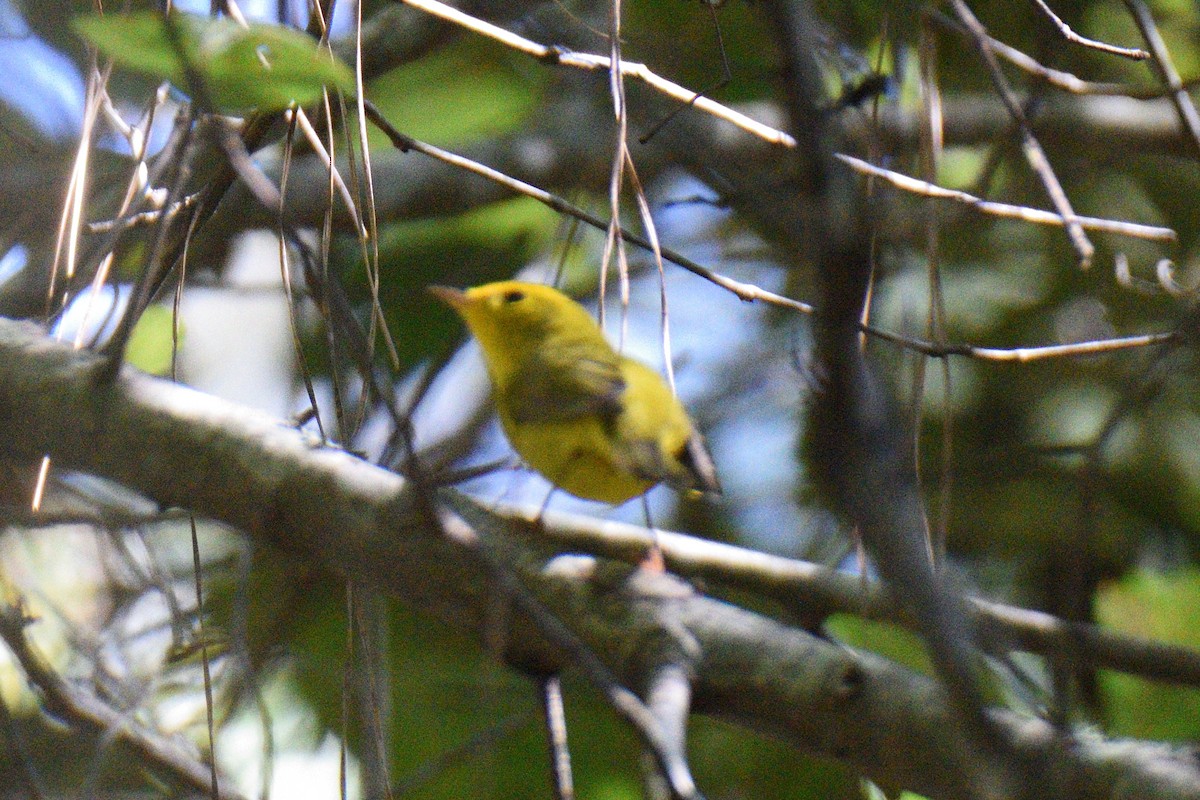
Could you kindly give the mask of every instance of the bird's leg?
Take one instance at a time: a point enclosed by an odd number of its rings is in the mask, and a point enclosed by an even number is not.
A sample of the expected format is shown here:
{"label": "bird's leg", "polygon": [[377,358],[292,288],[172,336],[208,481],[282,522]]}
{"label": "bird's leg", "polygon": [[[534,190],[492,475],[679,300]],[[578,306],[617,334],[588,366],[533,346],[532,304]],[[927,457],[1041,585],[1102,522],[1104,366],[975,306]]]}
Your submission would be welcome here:
{"label": "bird's leg", "polygon": [[657,531],[652,520],[647,491],[640,496],[646,525],[651,537],[651,543],[645,554],[638,565],[639,569],[655,573],[665,573],[666,569],[663,554],[658,542]]}
{"label": "bird's leg", "polygon": [[544,515],[549,505],[551,499],[558,490],[557,486],[552,485],[539,509],[537,514],[533,521],[534,528],[544,528]]}

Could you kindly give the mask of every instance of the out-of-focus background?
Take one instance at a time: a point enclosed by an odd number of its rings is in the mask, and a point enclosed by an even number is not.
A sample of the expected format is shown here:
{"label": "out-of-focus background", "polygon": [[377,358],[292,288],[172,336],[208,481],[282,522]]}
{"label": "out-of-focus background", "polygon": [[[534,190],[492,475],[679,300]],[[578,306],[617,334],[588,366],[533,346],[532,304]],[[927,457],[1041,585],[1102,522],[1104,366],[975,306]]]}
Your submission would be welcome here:
{"label": "out-of-focus background", "polygon": [[[1075,214],[1134,225],[1087,230],[1096,251],[1087,269],[1063,228],[871,182],[877,264],[869,325],[903,338],[985,348],[939,360],[878,336],[864,339],[912,417],[930,523],[963,587],[987,596],[1148,637],[1197,645],[1200,591],[1200,412],[1194,332],[1200,140],[1165,91],[1161,60],[1138,61],[1067,42],[1033,5],[977,1],[972,6]],[[485,503],[542,504],[549,487],[513,457],[490,411],[486,374],[458,319],[423,292],[430,283],[465,286],[511,277],[558,284],[597,310],[605,234],[418,152],[401,152],[368,124],[377,238],[364,244],[339,198],[329,216],[325,157],[278,119],[259,139],[253,162],[284,187],[288,232],[282,269],[278,218],[236,181],[188,246],[186,278],[168,277],[133,335],[128,358],[136,365],[288,420],[316,404],[329,439],[393,468],[403,461],[395,421],[363,387],[366,366],[412,417],[416,448],[440,472],[496,463],[459,487]],[[213,665],[218,762],[245,793],[309,799],[339,796],[339,758],[346,753],[349,797],[361,797],[361,765],[384,756],[398,797],[549,797],[534,689],[467,640],[416,611],[379,600],[369,641],[385,655],[380,688],[347,679],[346,588],[332,577],[201,520],[200,540],[210,628],[223,643]],[[88,2],[0,0],[0,315],[45,320],[66,340],[101,340],[111,333],[155,242],[153,228],[121,238],[105,279],[93,280],[112,241],[101,223],[115,218],[139,170],[131,155],[143,140],[151,176],[193,94],[185,80],[159,91],[161,78],[87,41],[68,20],[97,14]],[[725,491],[719,499],[685,500],[660,487],[649,495],[655,525],[851,570],[858,569],[853,541],[807,479],[802,446],[806,401],[820,381],[810,367],[809,316],[773,304],[745,302],[716,284],[630,245],[628,303],[611,261],[603,317],[612,340],[660,369],[670,358],[679,393],[709,440]],[[329,25],[334,51],[352,65],[360,13],[366,95],[399,131],[541,187],[607,222],[616,131],[607,73],[552,65],[400,3],[342,1]],[[22,599],[38,620],[27,631],[55,668],[116,697],[135,719],[206,745],[204,696],[197,659],[170,655],[195,622],[191,540],[179,518],[135,525],[40,524],[13,510],[0,534],[0,594]],[[1054,208],[972,39],[944,4],[864,2],[820,3],[831,117],[845,127],[845,154],[985,200],[1039,209]],[[803,301],[815,297],[813,274],[786,267],[801,243],[779,240],[774,222],[792,199],[780,147],[628,79],[629,152],[662,245],[724,276]],[[770,125],[782,127],[779,63],[759,8],[742,0],[720,4],[640,1],[623,4],[622,57]],[[0,798],[17,797],[32,774],[47,796],[154,796],[156,784],[98,737],[77,737],[45,718],[5,648],[0,651]],[[690,736],[692,765],[710,798],[862,796],[857,775],[721,721],[698,718]],[[1200,734],[1196,691],[1102,672],[1076,676],[1068,714],[1114,735],[1193,742]],[[581,681],[567,677],[567,707],[579,797],[616,800],[642,796],[636,739]],[[1200,74],[1200,12],[1193,4],[1078,1],[1054,6],[1072,30],[1116,45],[1146,47],[1135,12],[1148,13],[1183,83]],[[590,0],[497,3],[461,2],[464,11],[541,44],[608,55],[611,6]],[[837,637],[906,661],[920,661],[915,638],[847,616],[830,624]],[[315,121],[329,128],[343,173],[363,177],[354,104]],[[1066,356],[1014,350],[1176,332],[1172,341]],[[56,493],[129,504],[137,499],[86,475],[54,475]],[[305,2],[240,2],[247,19],[308,27]],[[610,508],[556,494],[550,508],[641,524],[641,504]],[[343,701],[379,691],[380,730],[344,726]],[[1049,673],[1031,660],[1019,696],[1032,706],[1052,691]],[[26,504],[32,475],[14,469],[3,487],[6,509]],[[183,195],[222,166],[212,148],[191,165]],[[617,212],[628,230],[645,233],[628,181]],[[312,297],[311,270],[342,289],[336,299]],[[174,3],[175,9],[203,17],[208,2]],[[935,108],[940,147],[921,129]],[[347,188],[363,204],[365,185]]]}

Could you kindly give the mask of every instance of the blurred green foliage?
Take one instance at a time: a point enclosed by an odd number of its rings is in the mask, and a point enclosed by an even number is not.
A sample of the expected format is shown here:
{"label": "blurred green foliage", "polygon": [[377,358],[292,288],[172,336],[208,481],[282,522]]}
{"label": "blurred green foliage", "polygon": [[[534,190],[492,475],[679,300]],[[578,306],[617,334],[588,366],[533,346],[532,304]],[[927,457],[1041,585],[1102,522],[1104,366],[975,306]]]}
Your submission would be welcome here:
{"label": "blurred green foliage", "polygon": [[[1140,351],[1021,364],[953,360],[947,386],[939,361],[927,365],[925,394],[917,398],[912,355],[873,341],[868,347],[919,413],[919,456],[934,519],[946,489],[951,553],[990,578],[986,590],[1035,605],[1052,606],[1066,566],[1097,592],[1091,605],[1099,622],[1124,632],[1196,645],[1200,626],[1200,405],[1195,358],[1188,349]],[[1173,247],[1097,234],[1098,254],[1090,271],[1080,270],[1061,229],[982,217],[959,207],[889,193],[884,201],[874,322],[923,337],[929,301],[925,220],[936,212],[940,233],[937,251],[948,339],[993,347],[1028,346],[1172,329],[1189,310],[1191,300],[1175,298],[1153,286],[1153,263],[1165,255],[1175,259],[1181,284],[1197,285],[1200,235],[1200,170],[1182,149],[1113,150],[1068,132],[1042,140],[1078,213],[1173,226],[1181,240]],[[478,757],[464,758],[408,795],[417,799],[550,797],[534,683],[499,666],[476,642],[410,609],[387,606],[385,670],[392,778],[400,782],[479,732],[522,713],[534,720]],[[560,217],[533,200],[518,198],[450,217],[386,222],[379,233],[379,306],[399,350],[402,373],[446,350],[462,337],[462,323],[423,292],[429,284],[475,285],[555,262],[566,239]],[[450,148],[519,133],[547,107],[553,70],[477,37],[462,35],[425,57],[380,76],[368,91],[384,115],[406,134]],[[299,694],[329,732],[342,732],[347,646],[345,588],[341,581],[283,560],[258,564],[246,580],[248,638],[255,665],[266,670],[288,662]],[[699,718],[690,730],[692,764],[710,799],[860,797],[859,779],[843,768],[802,757],[793,748],[716,720]],[[194,54],[224,105],[272,108],[348,77],[301,34],[259,27],[243,42],[222,23],[208,31],[234,46],[224,57]],[[914,49],[923,4],[821,2],[827,24],[830,83],[848,85],[865,76],[886,46],[907,103],[916,98]],[[623,22],[625,56],[689,87],[708,88],[722,75],[712,15],[697,2],[632,3]],[[572,676],[565,682],[572,751],[580,797],[619,800],[641,797],[638,742],[589,687]],[[1186,741],[1200,737],[1197,693],[1104,672],[1101,681],[1105,726],[1114,734]],[[1046,194],[1008,130],[987,139],[953,145],[939,167],[940,182],[991,199],[1048,208]],[[1013,13],[1013,3],[989,0],[971,6],[994,37],[1084,78],[1154,85],[1151,68],[1065,44],[1033,12]],[[734,80],[712,94],[729,103],[774,97],[779,65],[763,16],[753,3],[732,0],[715,11]],[[77,23],[94,43],[121,64],[182,82],[181,68],[159,24],[110,16]],[[978,103],[992,83],[963,37],[938,27],[938,76],[947,102]],[[839,639],[927,672],[924,650],[913,636],[890,627],[838,615],[828,629]],[[1163,0],[1152,5],[1178,69],[1189,79],[1200,71],[1200,15],[1185,0]],[[1120,44],[1140,45],[1140,36],[1119,2],[1077,0],[1053,5],[1074,29]],[[329,256],[361,321],[367,319],[372,296],[358,240],[335,237]],[[152,308],[135,333],[129,360],[154,373],[169,366],[170,313]],[[751,330],[784,356],[786,381],[755,375],[746,385],[769,384],[772,402],[800,403],[793,329]],[[226,575],[206,584],[218,629],[236,629],[238,584]],[[245,80],[245,58],[264,40],[272,47],[272,70]],[[318,376],[329,370],[322,332],[309,330],[305,357]],[[1035,123],[1060,98],[1031,84],[1027,111]],[[1143,289],[1135,292],[1113,278],[1116,254],[1126,253]],[[714,267],[733,250],[762,248],[758,242],[719,242],[712,248]],[[918,175],[912,153],[888,154],[888,167]],[[737,539],[735,514],[717,515],[724,539]],[[569,251],[569,269],[591,259],[587,246]],[[356,754],[373,744],[355,729],[349,739]],[[845,111],[853,123],[868,120],[867,109]],[[373,131],[375,153],[391,146]],[[1119,410],[1108,439],[1096,441]],[[736,360],[738,342],[721,342]],[[717,386],[713,405],[729,404]]]}
{"label": "blurred green foliage", "polygon": [[[1123,633],[1196,648],[1200,647],[1200,570],[1193,566],[1163,573],[1139,569],[1103,586],[1096,597],[1096,615],[1101,623]],[[1193,742],[1200,738],[1200,689],[1165,685],[1122,674],[1105,672],[1101,675],[1108,729],[1113,735],[1181,742]]]}
{"label": "blurred green foliage", "polygon": [[230,19],[213,20],[189,14],[176,14],[165,20],[161,13],[143,12],[137,14],[78,16],[73,22],[73,28],[108,56],[129,69],[171,82],[182,88],[190,87],[190,72],[203,81],[204,91],[220,110],[242,110],[252,107],[261,111],[279,110],[294,102],[302,105],[316,101],[326,86],[352,94],[355,84],[351,71],[304,33],[282,26],[254,24],[244,28]]}
{"label": "blurred green foliage", "polygon": [[[527,68],[528,58],[511,52],[493,42],[473,37],[461,37],[427,57],[381,76],[369,86],[370,96],[387,118],[407,135],[445,147],[458,147],[478,139],[517,131],[538,108],[549,76],[543,71],[530,72]],[[388,149],[389,139],[370,125],[368,140],[373,148]]]}

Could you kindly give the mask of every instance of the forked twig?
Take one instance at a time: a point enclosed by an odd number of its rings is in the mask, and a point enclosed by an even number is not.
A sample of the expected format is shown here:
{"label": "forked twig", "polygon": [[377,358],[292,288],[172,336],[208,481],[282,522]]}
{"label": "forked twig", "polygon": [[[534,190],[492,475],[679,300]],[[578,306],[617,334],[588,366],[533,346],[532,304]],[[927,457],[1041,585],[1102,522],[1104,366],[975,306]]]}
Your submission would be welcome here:
{"label": "forked twig", "polygon": [[701,2],[709,11],[715,32],[718,49],[721,57],[722,75],[719,79],[701,90],[690,100],[679,105],[638,139],[639,143],[646,144],[673,119],[684,110],[695,105],[697,101],[703,97],[728,85],[732,79],[727,53],[717,14],[719,3],[711,2]]}
{"label": "forked twig", "polygon": [[[1035,79],[1072,94],[1084,96],[1117,96],[1138,99],[1152,99],[1165,96],[1170,92],[1154,86],[1133,86],[1117,83],[1086,81],[1071,73],[1046,66],[1024,52],[989,36],[987,40],[988,45],[997,55]],[[927,11],[927,17],[942,27],[965,36],[970,36],[962,25],[939,11]],[[1185,88],[1194,87],[1199,81],[1195,79],[1182,83]]]}
{"label": "forked twig", "polygon": [[[140,757],[162,770],[183,785],[204,796],[211,791],[209,766],[201,762],[184,747],[138,721],[135,715],[113,708],[97,696],[67,681],[47,664],[42,656],[34,650],[24,633],[24,628],[30,621],[19,607],[7,606],[0,608],[0,637],[21,667],[27,679],[40,691],[45,709],[50,713],[73,724],[112,736],[129,747]],[[226,781],[219,791],[219,800],[242,800],[243,796],[229,787]]]}
{"label": "forked twig", "polygon": [[1012,118],[1020,128],[1023,150],[1027,161],[1041,181],[1053,204],[1065,221],[1066,231],[1079,260],[1080,267],[1085,269],[1090,266],[1095,248],[1086,236],[1070,203],[1024,113],[987,42],[989,38],[986,30],[963,0],[953,0],[952,5],[959,19],[970,33],[998,94]]}

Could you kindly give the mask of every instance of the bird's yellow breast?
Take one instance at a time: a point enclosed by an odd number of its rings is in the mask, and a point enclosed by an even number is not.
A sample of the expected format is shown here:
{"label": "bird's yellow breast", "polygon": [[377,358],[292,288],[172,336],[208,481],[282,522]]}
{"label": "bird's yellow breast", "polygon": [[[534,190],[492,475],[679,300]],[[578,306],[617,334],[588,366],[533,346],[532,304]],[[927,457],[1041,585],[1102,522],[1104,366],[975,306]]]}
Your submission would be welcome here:
{"label": "bird's yellow breast", "polygon": [[559,422],[514,424],[501,407],[500,418],[507,436],[515,451],[535,470],[556,486],[578,497],[617,505],[643,493],[657,482],[636,476],[619,460],[619,454],[604,423],[598,417]]}

